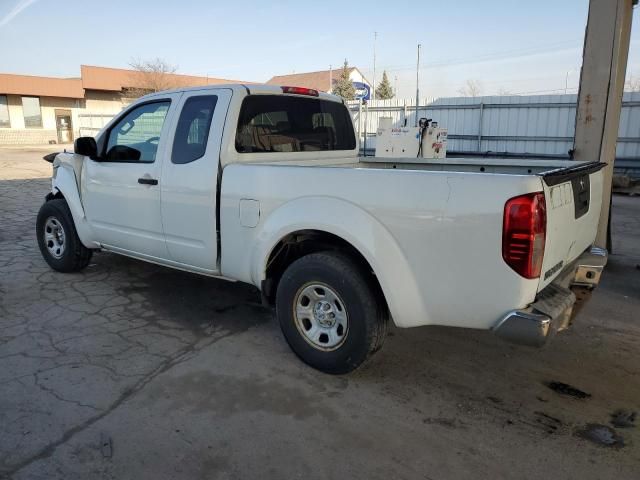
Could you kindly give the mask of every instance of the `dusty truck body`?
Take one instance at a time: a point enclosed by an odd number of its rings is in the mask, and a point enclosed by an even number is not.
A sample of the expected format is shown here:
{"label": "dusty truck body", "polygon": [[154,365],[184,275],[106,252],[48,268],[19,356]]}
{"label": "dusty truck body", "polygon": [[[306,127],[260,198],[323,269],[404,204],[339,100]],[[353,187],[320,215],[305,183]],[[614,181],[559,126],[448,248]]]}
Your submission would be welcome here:
{"label": "dusty truck body", "polygon": [[556,161],[446,159],[433,162],[420,159],[359,158],[357,141],[348,111],[340,98],[307,89],[256,85],[230,85],[162,92],[141,98],[116,117],[94,138],[77,139],[74,153],[58,154],[53,161],[52,189],[38,216],[37,233],[42,255],[55,270],[76,271],[87,265],[93,251],[105,250],[194,273],[251,283],[260,289],[265,301],[275,305],[282,331],[294,351],[308,364],[331,373],[349,372],[382,346],[389,317],[398,327],[441,325],[492,330],[510,340],[538,346],[569,324],[579,295],[597,286],[607,253],[593,247],[602,199],[602,164]]}

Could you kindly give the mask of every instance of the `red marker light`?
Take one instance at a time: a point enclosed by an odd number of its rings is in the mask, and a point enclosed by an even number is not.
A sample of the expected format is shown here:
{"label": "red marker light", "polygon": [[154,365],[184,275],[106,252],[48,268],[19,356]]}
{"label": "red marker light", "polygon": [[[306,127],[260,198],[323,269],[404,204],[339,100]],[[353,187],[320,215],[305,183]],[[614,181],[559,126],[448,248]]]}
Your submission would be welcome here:
{"label": "red marker light", "polygon": [[319,96],[319,92],[317,90],[308,88],[291,86],[282,86],[281,88],[284,93],[300,95],[312,96],[317,97]]}

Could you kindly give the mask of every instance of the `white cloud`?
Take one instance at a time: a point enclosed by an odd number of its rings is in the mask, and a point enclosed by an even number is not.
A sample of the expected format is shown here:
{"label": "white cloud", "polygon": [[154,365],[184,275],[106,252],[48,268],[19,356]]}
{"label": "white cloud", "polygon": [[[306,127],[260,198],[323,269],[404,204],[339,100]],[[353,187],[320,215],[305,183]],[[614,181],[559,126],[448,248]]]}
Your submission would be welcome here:
{"label": "white cloud", "polygon": [[15,5],[5,16],[0,19],[0,27],[2,27],[9,23],[15,17],[20,14],[23,10],[27,8],[34,3],[39,0],[19,0]]}

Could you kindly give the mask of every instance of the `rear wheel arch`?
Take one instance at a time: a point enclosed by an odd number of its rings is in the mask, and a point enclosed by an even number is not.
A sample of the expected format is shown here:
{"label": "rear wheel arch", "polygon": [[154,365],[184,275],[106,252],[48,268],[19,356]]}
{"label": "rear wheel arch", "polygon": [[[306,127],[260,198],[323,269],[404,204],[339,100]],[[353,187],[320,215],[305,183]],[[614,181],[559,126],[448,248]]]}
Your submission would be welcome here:
{"label": "rear wheel arch", "polygon": [[354,258],[365,259],[368,270],[375,273],[376,286],[384,293],[384,300],[395,326],[404,327],[433,323],[426,308],[428,301],[421,288],[416,263],[409,260],[406,249],[412,246],[407,244],[406,232],[392,232],[383,220],[364,208],[351,202],[331,197],[302,197],[290,201],[265,214],[259,229],[252,233],[254,244],[251,252],[244,260],[247,269],[242,272],[252,283],[263,290],[267,301],[274,294],[278,281],[278,269],[274,269],[273,256],[280,253],[278,248],[293,236],[311,233],[313,237],[320,237],[323,242],[328,239],[332,249],[344,247],[351,253],[358,252]]}
{"label": "rear wheel arch", "polygon": [[284,271],[294,262],[304,256],[314,253],[330,251],[338,252],[350,258],[366,276],[384,308],[388,309],[386,300],[375,270],[367,259],[358,249],[345,239],[335,234],[326,231],[313,229],[306,229],[292,232],[284,236],[274,245],[266,259],[264,270],[264,279],[261,286],[263,296],[269,304],[273,304],[278,285]]}

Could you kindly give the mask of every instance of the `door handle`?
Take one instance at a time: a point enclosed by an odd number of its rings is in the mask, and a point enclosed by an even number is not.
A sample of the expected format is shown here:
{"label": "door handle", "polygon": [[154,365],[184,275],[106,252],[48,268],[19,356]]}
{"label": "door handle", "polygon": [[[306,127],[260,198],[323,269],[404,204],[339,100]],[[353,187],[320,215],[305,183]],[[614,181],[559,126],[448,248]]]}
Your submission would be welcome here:
{"label": "door handle", "polygon": [[156,179],[144,177],[138,179],[138,183],[140,184],[151,185],[156,185],[158,184],[158,180]]}

